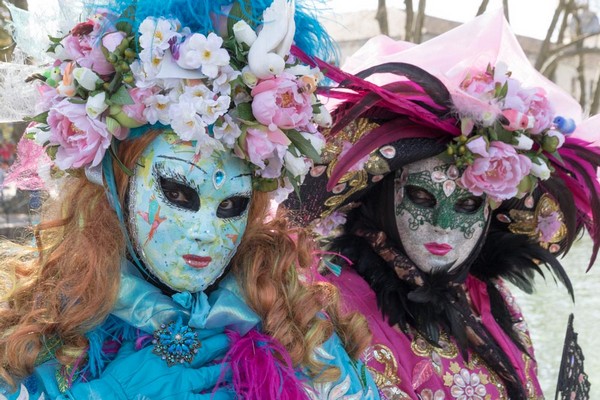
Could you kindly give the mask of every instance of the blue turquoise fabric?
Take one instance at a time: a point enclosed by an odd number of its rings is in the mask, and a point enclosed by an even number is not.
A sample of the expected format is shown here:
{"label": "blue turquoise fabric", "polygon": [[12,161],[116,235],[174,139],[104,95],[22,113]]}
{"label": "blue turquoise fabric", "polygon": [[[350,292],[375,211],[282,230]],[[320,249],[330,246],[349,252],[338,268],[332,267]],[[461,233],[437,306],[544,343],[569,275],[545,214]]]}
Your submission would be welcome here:
{"label": "blue turquoise fabric", "polygon": [[[234,279],[230,275],[221,281],[218,288],[209,295],[182,293],[169,297],[140,277],[138,272],[131,264],[124,262],[122,269],[122,282],[117,302],[112,314],[103,325],[87,335],[90,340],[87,365],[72,377],[74,383],[66,390],[65,372],[59,370],[57,360],[51,359],[36,367],[34,374],[22,382],[19,389],[10,395],[7,387],[0,388],[0,399],[62,400],[71,399],[122,399],[145,398],[154,400],[211,398],[212,389],[220,378],[223,367],[226,381],[228,366],[213,363],[214,358],[222,357],[229,345],[224,330],[234,330],[242,335],[254,328],[260,329],[260,319],[246,304]],[[339,338],[335,334],[315,351],[315,357],[325,365],[338,367],[342,374],[336,382],[316,383],[310,380],[299,370],[298,374],[306,383],[306,390],[310,399],[379,399],[377,388],[363,363],[352,360],[345,351]],[[201,351],[196,355],[192,366],[178,365],[169,368],[166,362],[153,353],[150,341],[140,350],[135,349],[135,341],[145,335],[149,337],[162,325],[180,318],[196,330],[202,343]],[[106,341],[117,340],[121,346],[118,354],[108,354],[103,349]],[[236,394],[223,387],[212,398],[219,400],[236,399]],[[203,391],[207,393],[206,397],[197,394],[191,395]]]}

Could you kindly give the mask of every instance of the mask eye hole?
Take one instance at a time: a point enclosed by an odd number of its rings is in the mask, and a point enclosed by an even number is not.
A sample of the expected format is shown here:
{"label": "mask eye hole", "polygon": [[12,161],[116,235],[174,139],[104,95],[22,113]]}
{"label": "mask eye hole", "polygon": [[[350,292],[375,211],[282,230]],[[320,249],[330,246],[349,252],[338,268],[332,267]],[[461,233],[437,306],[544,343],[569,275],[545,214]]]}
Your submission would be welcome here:
{"label": "mask eye hole", "polygon": [[434,195],[425,189],[421,187],[410,185],[405,186],[405,193],[407,197],[410,201],[416,205],[427,208],[434,208],[437,202]]}
{"label": "mask eye hole", "polygon": [[238,196],[240,195],[230,197],[222,201],[219,205],[217,211],[217,217],[225,219],[226,218],[232,218],[237,217],[243,214],[246,210],[248,206],[250,199],[248,196]]}
{"label": "mask eye hole", "polygon": [[481,207],[483,203],[483,198],[476,196],[471,196],[463,198],[457,200],[454,206],[454,210],[459,213],[472,214],[478,211]]}
{"label": "mask eye hole", "polygon": [[160,187],[167,202],[176,207],[192,211],[198,211],[200,207],[200,199],[196,190],[189,186],[168,178],[160,177],[159,180]]}

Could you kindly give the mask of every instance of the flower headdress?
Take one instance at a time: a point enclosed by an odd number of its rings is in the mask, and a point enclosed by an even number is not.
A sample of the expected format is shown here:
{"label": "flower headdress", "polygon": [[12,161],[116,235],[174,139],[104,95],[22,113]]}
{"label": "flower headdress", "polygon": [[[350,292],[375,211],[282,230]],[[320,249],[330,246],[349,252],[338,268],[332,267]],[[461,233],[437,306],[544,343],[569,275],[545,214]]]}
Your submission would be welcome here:
{"label": "flower headdress", "polygon": [[[85,21],[75,25],[66,36],[54,38],[48,52],[56,61],[31,79],[39,83],[40,100],[25,137],[43,147],[52,160],[55,172],[83,169],[93,180],[106,157],[115,156],[118,142],[141,135],[152,126],[170,129],[183,141],[196,141],[196,151],[204,157],[215,151],[231,151],[254,167],[256,188],[263,191],[282,190],[287,193],[300,183],[314,161],[318,161],[323,141],[317,130],[317,124],[327,125],[331,119],[314,94],[321,72],[304,64],[289,54],[297,23],[304,27],[311,26],[314,36],[304,34],[296,43],[311,52],[328,41],[317,42],[320,27],[312,17],[302,12],[295,14],[296,2],[287,0],[268,2],[217,2],[213,5],[182,0],[162,11],[160,2],[142,1],[131,3],[118,0],[108,7],[95,9]],[[29,161],[24,159],[13,168],[13,179],[17,180],[28,172],[20,168]]]}
{"label": "flower headdress", "polygon": [[[566,252],[580,227],[586,226],[595,243],[591,266],[600,245],[600,186],[596,173],[600,160],[600,149],[582,134],[594,121],[581,123],[586,129],[576,129],[582,114],[579,105],[566,93],[533,69],[500,12],[485,15],[419,46],[395,42],[385,37],[374,38],[352,57],[346,70],[356,75],[330,67],[326,75],[341,85],[321,93],[336,101],[333,127],[326,134],[327,144],[323,157],[324,163],[313,168],[301,196],[303,205],[291,201],[290,207],[302,210],[304,223],[313,222],[319,231],[332,226],[331,220],[343,221],[338,212],[354,206],[369,189],[387,174],[423,157],[423,144],[407,145],[410,141],[426,140],[435,154],[444,152],[451,163],[463,173],[460,179],[445,178],[477,195],[485,194],[499,218],[510,224],[517,222],[504,209],[520,203],[537,218],[536,227],[530,230],[532,236],[555,252]],[[561,202],[552,216],[533,211],[542,197],[539,193],[550,193],[543,201]],[[572,209],[568,202],[576,204],[574,222],[565,227],[560,209]],[[572,198],[565,200],[565,192],[572,192]],[[517,232],[519,227],[513,224],[511,229]]]}

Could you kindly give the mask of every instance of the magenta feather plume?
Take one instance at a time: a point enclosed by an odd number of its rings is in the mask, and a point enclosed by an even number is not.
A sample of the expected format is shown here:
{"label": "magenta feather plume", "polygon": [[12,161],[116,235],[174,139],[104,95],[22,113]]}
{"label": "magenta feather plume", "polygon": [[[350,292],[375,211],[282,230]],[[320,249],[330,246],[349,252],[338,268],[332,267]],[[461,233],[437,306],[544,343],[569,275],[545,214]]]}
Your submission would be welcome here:
{"label": "magenta feather plume", "polygon": [[578,138],[567,136],[562,147],[558,149],[559,159],[549,154],[546,154],[554,166],[556,173],[563,181],[572,194],[579,214],[577,226],[585,226],[593,241],[593,252],[588,267],[588,271],[596,259],[600,246],[600,182],[598,176],[598,169],[600,165],[600,148],[594,144]]}
{"label": "magenta feather plume", "polygon": [[[261,333],[256,330],[252,330],[242,337],[238,332],[231,331],[227,332],[231,342],[231,346],[225,357],[225,362],[229,363],[231,369],[234,389],[238,397],[247,400],[280,399],[285,400],[308,400],[309,398],[303,386],[302,382],[296,375],[290,356],[284,347],[272,337]],[[224,370],[220,379],[223,379],[225,372]]]}
{"label": "magenta feather plume", "polygon": [[379,86],[360,77],[360,73],[356,75],[349,74],[338,68],[314,57],[310,57],[296,47],[292,47],[292,54],[309,65],[318,66],[327,77],[341,85],[337,88],[327,88],[321,93],[326,96],[344,100],[346,110],[342,118],[331,131],[331,135],[338,131],[352,119],[358,118],[375,106],[386,109],[398,115],[404,115],[422,121],[422,125],[441,129],[454,136],[461,135],[455,118],[440,118],[440,114],[450,114],[450,96],[447,90],[437,78],[418,67],[403,63],[385,64],[362,72],[363,76],[378,73],[394,73],[405,76],[404,80],[384,86]]}

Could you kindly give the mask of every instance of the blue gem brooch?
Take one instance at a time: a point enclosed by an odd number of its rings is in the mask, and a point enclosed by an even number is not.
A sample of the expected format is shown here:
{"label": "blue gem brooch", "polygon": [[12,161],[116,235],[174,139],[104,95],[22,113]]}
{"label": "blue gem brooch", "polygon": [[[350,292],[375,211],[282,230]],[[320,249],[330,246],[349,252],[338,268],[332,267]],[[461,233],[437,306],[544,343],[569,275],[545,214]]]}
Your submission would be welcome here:
{"label": "blue gem brooch", "polygon": [[169,367],[178,363],[190,363],[202,345],[196,333],[187,325],[182,323],[181,319],[177,320],[168,324],[162,324],[160,328],[154,332],[153,345],[154,343],[153,353],[159,356],[166,361]]}

